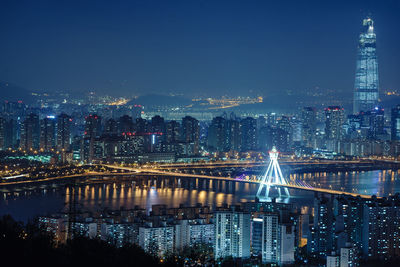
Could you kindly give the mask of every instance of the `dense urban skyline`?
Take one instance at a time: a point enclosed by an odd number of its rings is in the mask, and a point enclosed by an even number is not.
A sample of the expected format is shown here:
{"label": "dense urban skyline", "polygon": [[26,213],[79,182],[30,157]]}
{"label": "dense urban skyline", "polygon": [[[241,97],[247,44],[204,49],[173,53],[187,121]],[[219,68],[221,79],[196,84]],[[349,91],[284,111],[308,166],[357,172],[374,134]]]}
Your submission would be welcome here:
{"label": "dense urban skyline", "polygon": [[77,1],[56,3],[50,1],[26,2],[5,1],[2,5],[1,29],[4,41],[0,45],[2,65],[0,72],[2,80],[36,91],[45,90],[49,91],[62,90],[77,92],[84,89],[92,89],[108,93],[128,94],[137,93],[183,93],[187,95],[198,94],[200,89],[205,94],[236,94],[247,95],[250,89],[266,95],[284,90],[304,90],[317,87],[340,91],[351,96],[354,82],[357,36],[362,30],[360,22],[370,12],[376,23],[382,89],[399,89],[398,73],[400,57],[397,47],[400,37],[396,33],[400,23],[397,18],[400,7],[399,1],[332,1],[328,2],[312,1],[257,2],[249,3],[232,1],[166,2],[115,2],[101,1],[81,3]]}
{"label": "dense urban skyline", "polygon": [[243,1],[159,1],[111,2],[100,0],[95,2],[6,2],[2,20],[3,40],[0,44],[0,77],[0,122],[0,247],[4,262],[13,261],[14,265],[69,266],[143,266],[318,266],[337,267],[400,266],[400,106],[398,34],[400,1],[354,1],[350,3],[338,1],[258,1],[247,3]]}

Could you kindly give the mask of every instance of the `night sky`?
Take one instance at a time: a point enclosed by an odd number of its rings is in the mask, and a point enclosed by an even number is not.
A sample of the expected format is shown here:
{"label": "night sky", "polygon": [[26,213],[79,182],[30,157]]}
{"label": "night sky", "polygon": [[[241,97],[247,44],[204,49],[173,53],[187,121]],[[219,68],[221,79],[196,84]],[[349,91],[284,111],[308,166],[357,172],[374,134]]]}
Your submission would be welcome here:
{"label": "night sky", "polygon": [[121,94],[167,93],[174,92],[189,95],[213,95],[218,94],[247,95],[250,89],[267,95],[281,90],[301,90],[317,87],[346,91],[353,91],[357,41],[363,17],[370,13],[375,21],[380,69],[381,89],[400,89],[400,1],[218,1],[101,1],[37,1],[1,0],[0,5],[0,79],[33,90],[67,90],[76,91],[92,89],[104,92]]}

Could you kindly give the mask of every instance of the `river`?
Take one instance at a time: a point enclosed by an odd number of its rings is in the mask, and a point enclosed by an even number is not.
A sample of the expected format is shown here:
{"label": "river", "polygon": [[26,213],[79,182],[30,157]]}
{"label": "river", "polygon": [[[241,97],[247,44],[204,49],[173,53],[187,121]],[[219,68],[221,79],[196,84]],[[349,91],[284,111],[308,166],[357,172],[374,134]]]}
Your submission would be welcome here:
{"label": "river", "polygon": [[[207,184],[201,179],[185,178],[185,179],[158,177],[149,178],[145,177],[110,177],[99,179],[84,179],[74,185],[61,183],[55,183],[43,185],[27,186],[21,186],[9,188],[0,188],[0,215],[10,214],[17,220],[26,221],[36,216],[49,214],[65,210],[71,197],[72,188],[75,188],[77,209],[98,210],[106,208],[117,209],[121,207],[130,208],[137,206],[151,210],[151,206],[157,204],[165,204],[172,208],[181,205],[194,205],[199,203],[213,207],[247,201],[254,201],[258,185],[241,182],[224,182]],[[317,173],[291,174],[289,178],[303,181],[315,187],[327,188],[380,196],[386,196],[400,192],[400,172],[388,170],[374,170],[376,171],[330,173]],[[314,193],[297,190],[290,190],[291,197],[276,200],[293,203],[300,207],[312,205]],[[277,196],[276,192],[271,193]]]}

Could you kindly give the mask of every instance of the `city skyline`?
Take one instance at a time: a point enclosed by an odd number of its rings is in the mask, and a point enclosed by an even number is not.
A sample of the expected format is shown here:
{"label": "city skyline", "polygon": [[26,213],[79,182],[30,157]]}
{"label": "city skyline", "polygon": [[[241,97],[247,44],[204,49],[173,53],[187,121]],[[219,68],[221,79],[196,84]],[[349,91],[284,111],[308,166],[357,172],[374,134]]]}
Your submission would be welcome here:
{"label": "city skyline", "polygon": [[315,0],[251,1],[105,1],[6,1],[0,21],[0,31],[4,40],[0,45],[0,107],[0,251],[4,252],[3,262],[13,261],[14,265],[67,266],[73,265],[120,266],[308,266],[318,267],[400,266],[400,105],[398,36],[400,1],[319,1]]}

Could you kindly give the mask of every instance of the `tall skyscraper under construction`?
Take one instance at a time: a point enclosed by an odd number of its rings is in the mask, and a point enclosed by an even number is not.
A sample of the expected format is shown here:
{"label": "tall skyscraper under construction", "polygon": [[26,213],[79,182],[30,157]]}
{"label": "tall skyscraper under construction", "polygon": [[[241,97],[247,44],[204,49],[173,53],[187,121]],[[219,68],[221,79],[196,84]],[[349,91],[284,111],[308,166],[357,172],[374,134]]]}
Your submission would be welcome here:
{"label": "tall skyscraper under construction", "polygon": [[374,21],[370,18],[363,19],[363,30],[359,37],[359,41],[357,59],[355,79],[353,113],[358,113],[361,111],[368,111],[373,109],[378,104],[379,94],[379,88],[378,65],[376,50],[376,35],[374,31]]}

